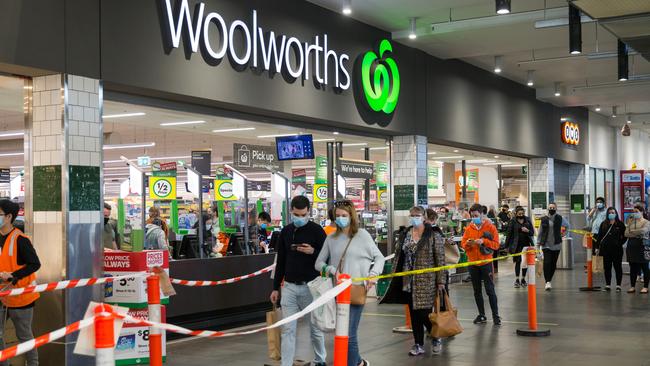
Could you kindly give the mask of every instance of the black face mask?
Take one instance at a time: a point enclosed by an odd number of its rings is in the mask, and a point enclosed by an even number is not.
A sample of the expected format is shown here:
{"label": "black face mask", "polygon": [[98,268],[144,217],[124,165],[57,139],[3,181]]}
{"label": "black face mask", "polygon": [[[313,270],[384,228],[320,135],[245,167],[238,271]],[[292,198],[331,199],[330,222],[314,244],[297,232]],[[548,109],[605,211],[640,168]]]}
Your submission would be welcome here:
{"label": "black face mask", "polygon": [[517,219],[519,221],[524,221],[524,216],[518,216]]}
{"label": "black face mask", "polygon": [[105,217],[104,219],[104,223],[105,225],[108,224],[109,220],[109,218]]}
{"label": "black face mask", "polygon": [[556,214],[557,211],[554,209],[550,209],[549,210],[548,209],[549,215],[553,215]]}

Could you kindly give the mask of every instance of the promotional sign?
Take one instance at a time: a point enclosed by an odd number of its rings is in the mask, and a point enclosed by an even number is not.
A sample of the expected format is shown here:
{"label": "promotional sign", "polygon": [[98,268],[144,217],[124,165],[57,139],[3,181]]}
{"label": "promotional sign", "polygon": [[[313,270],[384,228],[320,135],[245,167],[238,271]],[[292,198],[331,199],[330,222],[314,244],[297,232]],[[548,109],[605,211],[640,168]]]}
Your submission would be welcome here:
{"label": "promotional sign", "polygon": [[[479,173],[478,169],[467,170],[467,185],[466,189],[467,193],[472,192],[474,197],[474,202],[479,202],[478,192],[479,182]],[[455,171],[456,185],[456,202],[460,202],[462,194],[462,188],[465,183],[461,171]],[[467,199],[472,199],[469,195]]]}
{"label": "promotional sign", "polygon": [[[118,365],[149,364],[149,336],[150,332],[149,327],[131,323],[124,323],[117,340],[114,352],[115,364]],[[126,315],[140,319],[149,320],[149,316],[148,309],[130,309]],[[166,331],[162,330],[162,349],[163,363],[166,358]],[[166,307],[161,305],[161,321],[166,323]]]}
{"label": "promotional sign", "polygon": [[389,176],[388,163],[386,162],[377,162],[375,165],[375,176],[376,184],[377,188],[386,188],[388,184]]}
{"label": "promotional sign", "polygon": [[[167,251],[163,250],[149,250],[145,251],[137,252],[113,251],[104,253],[104,277],[114,277],[133,274],[134,275],[146,274],[148,269],[154,267],[160,267],[169,274],[169,256]],[[105,284],[104,289],[105,302],[133,308],[147,308],[147,293],[146,276],[141,276],[121,279],[117,281]],[[161,291],[161,304],[168,304],[169,298],[164,296]]]}
{"label": "promotional sign", "polygon": [[439,189],[439,173],[440,167],[428,166],[427,173],[427,185],[428,189],[432,189],[435,190]]}
{"label": "promotional sign", "polygon": [[306,169],[292,169],[292,196],[306,195],[307,191],[306,176]]}
{"label": "promotional sign", "polygon": [[567,121],[561,124],[561,131],[562,135],[561,136],[563,143],[576,146],[580,144],[580,130],[578,124]]}
{"label": "promotional sign", "polygon": [[328,164],[327,159],[325,156],[317,156],[316,159],[315,183],[316,184],[326,184],[328,183],[327,178],[327,168]]}
{"label": "promotional sign", "polygon": [[215,180],[214,186],[215,200],[218,201],[233,201],[238,199],[234,194],[233,184],[233,180]]}
{"label": "promotional sign", "polygon": [[320,203],[327,202],[327,184],[314,184],[313,187],[313,202],[316,203]]}
{"label": "promotional sign", "polygon": [[10,169],[8,168],[0,168],[0,183],[10,183]]}
{"label": "promotional sign", "polygon": [[171,200],[176,199],[176,176],[172,177],[164,176],[161,177],[157,176],[149,177],[149,197],[154,200]]}
{"label": "promotional sign", "polygon": [[271,192],[271,182],[269,181],[252,181],[248,180],[247,183],[248,191],[263,192]]}
{"label": "promotional sign", "polygon": [[356,160],[346,159],[340,158],[338,160],[337,169],[340,175],[347,178],[351,178],[372,179],[374,175],[374,161]]}
{"label": "promotional sign", "polygon": [[386,189],[378,189],[377,192],[377,200],[380,205],[383,205],[389,201],[388,193]]}
{"label": "promotional sign", "polygon": [[152,162],[152,173],[154,177],[176,177],[177,171],[177,162],[169,162],[165,163],[157,162]]}
{"label": "promotional sign", "polygon": [[283,165],[277,158],[277,153],[274,146],[265,146],[233,143],[234,167],[242,170],[251,169],[263,169],[267,168],[279,171],[283,169]]}
{"label": "promotional sign", "polygon": [[137,158],[137,163],[139,167],[146,167],[150,166],[151,162],[150,161],[150,157],[148,156],[141,156]]}
{"label": "promotional sign", "polygon": [[644,170],[621,170],[620,172],[621,206],[624,219],[627,219],[627,216],[631,214],[636,203],[644,203],[645,193]]}
{"label": "promotional sign", "polygon": [[191,166],[196,170],[202,175],[206,175],[209,176],[211,172],[211,150],[202,150],[200,151],[191,151]]}

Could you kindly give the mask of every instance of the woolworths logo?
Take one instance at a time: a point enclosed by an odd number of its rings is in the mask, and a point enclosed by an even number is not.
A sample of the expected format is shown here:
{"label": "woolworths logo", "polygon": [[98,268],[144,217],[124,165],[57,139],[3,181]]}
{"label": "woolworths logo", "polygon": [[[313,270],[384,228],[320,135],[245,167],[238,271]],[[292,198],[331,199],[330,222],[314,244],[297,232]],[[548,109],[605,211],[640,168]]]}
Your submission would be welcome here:
{"label": "woolworths logo", "polygon": [[393,58],[393,49],[391,43],[387,40],[382,40],[376,49],[364,53],[357,58],[354,71],[355,81],[354,89],[358,110],[366,122],[370,124],[376,123],[382,126],[389,124],[398,103],[401,83],[399,71],[397,64]]}

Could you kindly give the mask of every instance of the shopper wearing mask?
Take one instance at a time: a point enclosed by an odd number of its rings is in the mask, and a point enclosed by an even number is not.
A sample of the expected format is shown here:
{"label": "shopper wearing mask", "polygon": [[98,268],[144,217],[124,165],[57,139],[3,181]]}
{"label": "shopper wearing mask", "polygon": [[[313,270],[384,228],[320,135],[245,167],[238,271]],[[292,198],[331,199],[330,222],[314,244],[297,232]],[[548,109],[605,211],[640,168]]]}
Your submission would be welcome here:
{"label": "shopper wearing mask", "polygon": [[165,234],[162,228],[162,220],[157,218],[150,223],[146,225],[146,231],[144,243],[144,250],[169,250],[169,248]]}
{"label": "shopper wearing mask", "polygon": [[592,234],[593,239],[592,250],[594,254],[598,251],[599,247],[598,234],[602,223],[607,221],[607,211],[605,205],[605,199],[602,197],[598,197],[594,208],[592,208],[588,215],[587,219],[588,225]]}
{"label": "shopper wearing mask", "polygon": [[643,273],[643,288],[640,292],[647,295],[650,282],[650,270],[648,267],[648,260],[645,256],[644,252],[646,249],[644,243],[648,238],[650,230],[650,222],[643,217],[644,206],[640,203],[636,203],[633,212],[627,219],[626,224],[625,237],[628,237],[626,254],[630,267],[630,280],[631,286],[627,293],[634,293],[637,280],[637,276]]}
{"label": "shopper wearing mask", "polygon": [[104,203],[104,208],[103,212],[104,216],[104,225],[102,237],[103,243],[103,247],[106,249],[111,249],[116,250],[120,248],[121,242],[119,234],[117,228],[117,224],[114,220],[110,218],[112,209],[111,205],[107,203]]}
{"label": "shopper wearing mask", "polygon": [[257,221],[257,237],[258,251],[261,253],[269,253],[269,231],[271,228],[271,217],[268,213],[263,211],[258,214]]}
{"label": "shopper wearing mask", "polygon": [[[425,328],[430,334],[432,327],[429,317],[433,307],[435,299],[444,288],[446,271],[432,273],[427,273],[415,276],[396,277],[392,278],[385,296],[381,300],[381,304],[408,304],[410,313],[412,331],[415,343],[409,353],[412,357],[425,354],[424,345]],[[400,237],[396,247],[393,272],[410,271],[441,266],[445,265],[444,238],[439,228],[431,226],[425,223],[425,211],[417,206],[410,209],[409,228]],[[439,354],[442,350],[442,339],[432,339],[432,354]]]}
{"label": "shopper wearing mask", "polygon": [[[275,305],[280,295],[280,289],[283,281],[281,301],[281,305],[283,317],[288,317],[302,310],[314,300],[306,283],[319,276],[319,271],[315,271],[315,264],[326,237],[325,233],[321,226],[309,220],[311,204],[305,196],[295,196],[291,202],[292,223],[285,226],[281,232],[277,247],[277,260],[273,285],[273,290],[270,296],[270,301]],[[281,351],[282,366],[293,366],[296,346],[296,320],[282,327]],[[311,340],[315,355],[315,360],[311,365],[320,366],[326,365],[326,351],[323,332],[314,325],[310,323],[311,335]]]}
{"label": "shopper wearing mask", "polygon": [[605,279],[606,283],[605,290],[610,292],[611,288],[612,265],[616,273],[616,291],[620,293],[623,274],[622,268],[623,246],[626,240],[625,235],[625,226],[619,218],[617,210],[613,207],[606,209],[607,215],[607,220],[603,221],[598,231],[597,242],[600,244],[599,249],[599,254],[603,256],[604,270]]}
{"label": "shopper wearing mask", "polygon": [[568,224],[561,215],[557,214],[557,205],[551,202],[548,207],[548,215],[541,218],[540,231],[538,237],[538,244],[543,247],[544,263],[545,290],[549,292],[552,288],[551,281],[555,273],[562,243],[562,227],[568,228]]}
{"label": "shopper wearing mask", "polygon": [[[474,204],[470,209],[470,214],[472,218],[472,222],[466,229],[461,242],[463,248],[467,254],[469,262],[492,259],[494,251],[500,250],[499,235],[495,226],[487,219],[482,219],[482,206],[478,204]],[[474,324],[483,324],[487,322],[485,314],[484,301],[482,293],[482,285],[485,285],[485,290],[488,296],[494,322],[495,325],[501,325],[501,321],[498,310],[497,298],[494,283],[492,262],[487,264],[470,266],[469,271],[472,281],[474,291],[474,295],[479,314],[474,321]]]}
{"label": "shopper wearing mask", "polygon": [[[314,268],[322,273],[328,273],[336,278],[341,273],[349,274],[352,278],[380,276],[384,266],[384,258],[370,234],[365,230],[359,227],[359,219],[353,203],[347,199],[336,203],[335,208],[335,220],[337,227],[336,232],[328,236],[319,255]],[[368,366],[369,362],[360,357],[357,334],[364,304],[350,304],[348,343],[348,366]],[[353,283],[353,285],[364,286],[366,292],[376,284],[376,280]]]}
{"label": "shopper wearing mask", "polygon": [[500,228],[507,228],[509,223],[511,219],[511,215],[509,211],[509,205],[505,204],[501,206],[501,210],[498,214],[497,216]]}
{"label": "shopper wearing mask", "polygon": [[[506,246],[511,254],[521,253],[525,247],[533,246],[534,229],[532,223],[529,218],[525,216],[525,211],[522,207],[518,207],[515,212],[515,217],[508,226],[506,234]],[[515,264],[515,278],[514,287],[517,288],[527,286],[526,278],[527,268],[521,268],[523,255],[512,257]]]}

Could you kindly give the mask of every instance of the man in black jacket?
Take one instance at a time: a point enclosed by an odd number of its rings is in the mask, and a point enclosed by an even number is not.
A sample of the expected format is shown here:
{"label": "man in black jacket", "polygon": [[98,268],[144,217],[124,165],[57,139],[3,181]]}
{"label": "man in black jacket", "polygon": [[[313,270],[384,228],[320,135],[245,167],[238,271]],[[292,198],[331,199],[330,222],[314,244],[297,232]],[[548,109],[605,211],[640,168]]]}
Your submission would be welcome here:
{"label": "man in black jacket", "polygon": [[552,288],[551,282],[555,272],[562,244],[562,229],[565,228],[568,230],[568,223],[561,215],[557,213],[557,205],[551,202],[548,207],[548,215],[541,218],[540,229],[538,237],[538,244],[543,248],[544,264],[545,290],[549,292]]}
{"label": "man in black jacket", "polygon": [[[310,202],[305,196],[297,196],[291,200],[292,223],[284,227],[281,232],[277,247],[277,262],[275,272],[273,291],[270,296],[271,302],[276,304],[280,295],[279,291],[282,285],[281,305],[283,317],[288,317],[302,310],[314,300],[306,284],[320,275],[314,268],[316,260],[326,238],[324,230],[317,224],[309,220],[310,210]],[[282,366],[293,366],[296,344],[296,320],[283,327],[281,347]],[[310,324],[312,345],[314,349],[315,360],[311,365],[320,366],[326,365],[326,351],[323,334],[314,324]]]}

